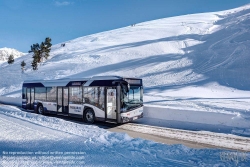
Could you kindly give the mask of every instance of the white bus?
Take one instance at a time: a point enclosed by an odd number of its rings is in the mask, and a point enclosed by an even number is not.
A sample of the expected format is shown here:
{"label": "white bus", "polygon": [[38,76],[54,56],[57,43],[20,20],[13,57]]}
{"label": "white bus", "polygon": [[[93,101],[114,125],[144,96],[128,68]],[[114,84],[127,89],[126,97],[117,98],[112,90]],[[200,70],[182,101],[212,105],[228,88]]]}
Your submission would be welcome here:
{"label": "white bus", "polygon": [[24,81],[22,89],[22,108],[35,111],[39,114],[43,114],[47,113],[52,114],[58,114],[82,118],[86,123],[94,123],[94,121],[102,121],[119,123],[123,123],[138,119],[143,117],[143,88],[142,79],[134,78],[125,78],[117,76],[95,76],[97,77],[76,79],[72,78],[70,79],[46,80]]}

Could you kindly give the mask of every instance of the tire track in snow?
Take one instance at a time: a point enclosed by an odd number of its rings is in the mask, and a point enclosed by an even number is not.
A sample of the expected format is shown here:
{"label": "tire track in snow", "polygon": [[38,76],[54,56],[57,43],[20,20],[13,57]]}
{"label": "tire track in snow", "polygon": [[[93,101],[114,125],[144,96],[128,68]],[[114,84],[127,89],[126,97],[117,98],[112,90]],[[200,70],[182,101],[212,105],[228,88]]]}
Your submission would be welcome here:
{"label": "tire track in snow", "polygon": [[250,138],[237,136],[229,134],[223,134],[210,132],[200,131],[190,131],[184,130],[174,129],[159,127],[144,125],[139,125],[131,123],[126,124],[122,125],[118,128],[129,130],[130,130],[142,133],[144,133],[171,138],[175,139],[188,141],[203,144],[214,146],[222,148],[237,150],[246,151],[250,151]]}
{"label": "tire track in snow", "polygon": [[220,61],[215,61],[213,64],[213,60],[216,60],[216,57],[219,56],[214,50],[213,48],[220,45],[222,43],[230,42],[229,41],[230,39],[234,37],[239,35],[238,31],[237,33],[235,33],[214,43],[209,46],[207,50],[210,54],[211,52],[211,58],[210,56],[209,60],[206,60],[199,64],[196,69],[198,71],[201,73],[206,73],[226,64],[227,62],[231,60],[233,61],[232,58],[235,52],[238,48],[238,47],[225,59],[224,59]]}

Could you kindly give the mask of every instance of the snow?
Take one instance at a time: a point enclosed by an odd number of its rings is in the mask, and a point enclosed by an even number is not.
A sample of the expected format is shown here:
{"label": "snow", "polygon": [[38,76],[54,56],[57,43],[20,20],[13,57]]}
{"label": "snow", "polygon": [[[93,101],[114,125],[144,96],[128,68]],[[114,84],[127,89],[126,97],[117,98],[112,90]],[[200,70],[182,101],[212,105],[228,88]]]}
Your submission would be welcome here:
{"label": "snow", "polygon": [[205,144],[207,144],[221,148],[234,149],[234,150],[249,151],[250,149],[250,139],[246,137],[240,137],[235,135],[218,133],[203,131],[192,131],[182,130],[170,128],[165,128],[145,125],[141,125],[129,123],[118,127],[121,129],[125,129],[129,130],[132,129],[137,132],[150,134],[156,136],[161,136],[169,138],[177,139],[186,141],[190,141],[194,143]]}
{"label": "snow", "polygon": [[250,154],[245,152],[235,152],[226,150],[214,149],[193,149],[180,145],[167,145],[141,139],[137,138],[132,138],[123,133],[113,133],[100,128],[94,125],[89,125],[76,123],[53,117],[39,115],[22,111],[16,107],[4,106],[0,106],[0,145],[1,151],[0,165],[5,166],[84,166],[172,166],[233,166],[237,165],[242,166],[247,166],[250,162]]}
{"label": "snow", "polygon": [[25,53],[20,52],[15,49],[9,48],[3,47],[5,48],[0,48],[0,63],[3,63],[4,61],[7,62],[9,56],[12,55],[14,56],[14,59],[19,57],[25,55]]}
{"label": "snow", "polygon": [[[136,25],[82,37],[65,42],[65,48],[59,44],[53,45],[49,59],[40,64],[37,71],[33,71],[31,66],[32,54],[28,54],[16,59],[14,64],[9,65],[5,62],[0,65],[1,70],[0,87],[0,101],[20,105],[21,87],[24,80],[49,79],[90,77],[97,75],[115,75],[131,77],[139,77],[143,79],[144,85],[144,100],[146,108],[155,107],[165,108],[165,112],[161,112],[165,120],[188,122],[196,124],[198,119],[207,121],[196,128],[203,130],[208,125],[224,125],[243,129],[246,133],[250,126],[250,76],[248,71],[250,70],[248,63],[250,59],[249,41],[247,37],[250,17],[250,4],[236,9],[219,12],[196,14],[160,19],[136,24]],[[183,111],[183,115],[193,115],[187,119],[186,117],[173,118],[168,117],[168,111]],[[28,64],[24,73],[21,72],[20,63],[24,60]],[[148,115],[154,115],[154,110],[147,110]],[[203,116],[211,115],[208,118],[199,118]],[[5,100],[11,97],[15,100]],[[217,116],[219,119],[212,119]],[[232,128],[232,134],[235,130]]]}
{"label": "snow", "polygon": [[[249,64],[250,58],[249,40],[250,4],[239,8],[225,11],[187,15],[150,21],[118,29],[82,37],[65,42],[65,48],[59,44],[53,45],[49,59],[40,64],[37,71],[33,71],[31,66],[32,54],[27,54],[15,59],[14,64],[9,65],[5,62],[0,63],[0,102],[17,105],[21,105],[21,87],[24,80],[72,78],[84,78],[99,75],[113,75],[142,78],[144,85],[145,118],[137,121],[138,123],[192,130],[205,130],[246,136],[250,137],[250,68]],[[181,145],[168,146],[139,139],[133,139],[124,134],[111,133],[93,126],[89,126],[71,123],[55,118],[49,118],[20,111],[15,108],[1,107],[1,137],[0,147],[4,150],[17,150],[24,151],[29,150],[46,151],[51,150],[64,152],[69,150],[82,151],[86,153],[84,162],[88,165],[99,166],[106,164],[113,166],[131,165],[136,166],[148,165],[155,166],[210,166],[233,166],[231,162],[220,162],[220,150],[213,149],[203,150],[198,150],[187,148]],[[6,122],[13,117],[22,126],[26,121],[28,125],[24,127]],[[45,163],[45,160],[38,161],[35,157],[34,161],[21,162],[26,166],[31,166],[24,163]],[[24,60],[27,65],[24,73],[22,73],[20,64]],[[41,127],[41,131],[36,130],[37,126]],[[67,146],[61,148],[62,143]],[[105,162],[101,162],[104,155]],[[17,136],[15,141],[14,131]],[[242,166],[248,163],[244,161]],[[17,163],[14,159],[12,163]],[[12,117],[2,116],[7,115]]]}

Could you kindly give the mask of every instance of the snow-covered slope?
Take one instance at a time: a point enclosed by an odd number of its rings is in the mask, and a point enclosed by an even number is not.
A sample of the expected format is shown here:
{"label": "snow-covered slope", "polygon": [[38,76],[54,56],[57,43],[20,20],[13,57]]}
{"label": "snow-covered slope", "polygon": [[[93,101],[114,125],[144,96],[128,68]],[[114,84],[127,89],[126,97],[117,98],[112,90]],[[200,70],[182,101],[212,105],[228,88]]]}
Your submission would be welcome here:
{"label": "snow-covered slope", "polygon": [[[250,6],[245,6],[240,8],[223,12],[206,13],[181,16],[151,21],[137,24],[132,27],[130,26],[110,31],[82,37],[69,41],[65,42],[65,47],[61,47],[61,44],[54,45],[52,49],[50,59],[40,66],[38,71],[32,71],[30,64],[32,54],[21,57],[14,66],[1,65],[3,74],[9,75],[9,71],[15,75],[15,81],[6,76],[0,81],[7,82],[12,82],[2,86],[9,86],[20,83],[25,79],[37,78],[50,79],[68,77],[84,77],[96,75],[119,75],[141,77],[144,79],[144,83],[147,89],[159,89],[163,90],[181,88],[192,85],[204,85],[209,83],[216,82],[220,85],[238,89],[250,90],[250,80],[249,73],[250,67],[248,63],[250,59],[249,52],[249,34],[248,29],[250,22]],[[18,61],[26,60],[28,65],[25,74],[21,75]]]}
{"label": "snow-covered slope", "polygon": [[15,57],[13,58],[17,58],[23,56],[25,53],[20,52],[15,49],[10,48],[6,48],[7,47],[3,48],[0,48],[0,63],[4,61],[7,61],[9,56],[12,55]]}
{"label": "snow-covered slope", "polygon": [[[22,81],[32,79],[54,79],[68,77],[88,77],[96,75],[118,75],[132,77],[139,77],[143,79],[145,90],[144,101],[146,105],[155,105],[183,111],[196,111],[231,114],[233,119],[250,119],[250,68],[249,64],[250,60],[250,35],[249,31],[250,23],[250,4],[242,7],[226,11],[209,13],[196,14],[167,18],[135,24],[136,25],[82,37],[65,42],[65,48],[59,44],[53,45],[49,59],[38,67],[38,71],[33,71],[30,65],[32,60],[32,54],[28,54],[16,59],[14,64],[10,65],[6,63],[0,64],[1,75],[0,82],[0,96],[21,97],[21,91]],[[20,64],[24,60],[27,64],[25,73],[21,73]]]}

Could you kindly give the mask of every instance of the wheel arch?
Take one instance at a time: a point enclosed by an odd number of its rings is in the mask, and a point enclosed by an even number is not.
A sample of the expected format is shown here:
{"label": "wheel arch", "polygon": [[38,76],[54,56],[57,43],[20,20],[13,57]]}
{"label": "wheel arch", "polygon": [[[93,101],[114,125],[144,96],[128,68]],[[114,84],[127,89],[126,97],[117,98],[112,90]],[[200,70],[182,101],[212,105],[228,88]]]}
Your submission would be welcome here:
{"label": "wheel arch", "polygon": [[94,118],[94,122],[95,120],[96,122],[95,111],[92,107],[88,106],[84,106],[82,118],[85,122],[86,122],[85,118],[86,120],[85,116],[86,112],[88,109],[92,110]]}
{"label": "wheel arch", "polygon": [[39,102],[37,102],[36,109],[36,113],[39,114],[39,110],[38,112],[39,106],[41,106],[43,107],[43,115],[45,113],[45,109],[43,103]]}
{"label": "wheel arch", "polygon": [[95,112],[93,108],[88,106],[84,106],[83,111],[83,115],[84,117],[84,113],[85,113],[87,109],[91,109],[94,113],[95,115]]}

